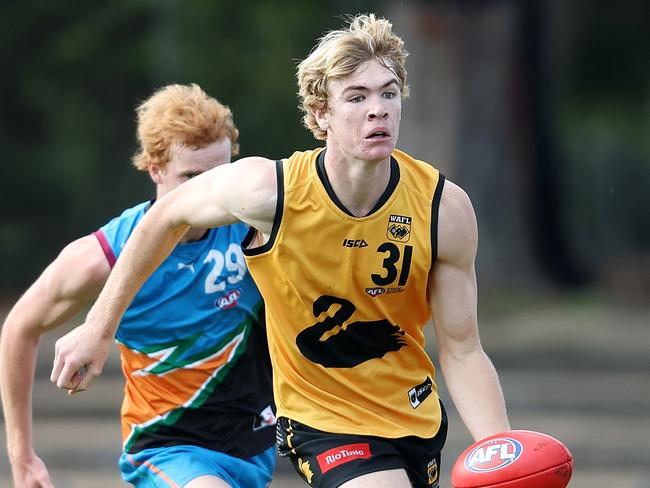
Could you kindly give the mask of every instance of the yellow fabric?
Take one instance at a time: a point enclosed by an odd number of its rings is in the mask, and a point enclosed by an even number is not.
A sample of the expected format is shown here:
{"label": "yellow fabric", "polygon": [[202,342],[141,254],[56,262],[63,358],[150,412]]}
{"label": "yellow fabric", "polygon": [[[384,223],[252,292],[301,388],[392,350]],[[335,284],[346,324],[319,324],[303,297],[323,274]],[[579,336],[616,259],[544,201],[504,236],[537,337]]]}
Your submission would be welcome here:
{"label": "yellow fabric", "polygon": [[[427,295],[427,281],[432,262],[431,237],[432,203],[440,175],[436,169],[397,150],[392,154],[399,166],[399,183],[380,208],[365,217],[352,217],[336,205],[317,173],[317,157],[322,149],[312,151],[297,152],[283,162],[284,190],[282,213],[276,217],[277,232],[266,248],[245,251],[249,268],[265,299],[270,352],[274,370],[274,386],[278,414],[327,432],[372,435],[393,438],[414,435],[427,438],[435,435],[440,425],[441,413],[435,382],[434,366],[425,351],[423,329],[430,319]],[[408,392],[428,379],[434,382],[427,387],[432,393],[414,408]],[[306,356],[299,345],[301,338],[309,351]],[[410,266],[406,265],[410,253]]]}

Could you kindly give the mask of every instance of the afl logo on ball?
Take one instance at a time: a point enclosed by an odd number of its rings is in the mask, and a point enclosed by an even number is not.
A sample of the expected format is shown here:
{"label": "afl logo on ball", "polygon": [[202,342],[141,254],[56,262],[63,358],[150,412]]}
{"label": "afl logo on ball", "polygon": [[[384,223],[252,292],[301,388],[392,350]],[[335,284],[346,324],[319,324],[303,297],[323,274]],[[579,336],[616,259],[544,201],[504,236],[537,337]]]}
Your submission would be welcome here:
{"label": "afl logo on ball", "polygon": [[477,473],[481,473],[495,471],[511,464],[519,459],[523,451],[523,445],[517,440],[509,438],[495,438],[482,443],[467,454],[464,461],[465,468],[469,471]]}

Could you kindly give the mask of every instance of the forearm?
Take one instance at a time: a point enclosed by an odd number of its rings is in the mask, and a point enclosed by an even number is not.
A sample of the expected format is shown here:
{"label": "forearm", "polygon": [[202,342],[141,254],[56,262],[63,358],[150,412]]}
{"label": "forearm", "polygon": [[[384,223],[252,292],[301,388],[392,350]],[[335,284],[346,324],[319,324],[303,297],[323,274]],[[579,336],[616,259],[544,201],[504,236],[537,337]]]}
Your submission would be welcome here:
{"label": "forearm", "polygon": [[463,421],[474,439],[478,440],[492,434],[510,429],[504,398],[497,373],[491,361],[481,348],[460,356],[455,356],[451,354],[440,354],[440,364],[445,380],[455,405]]}
{"label": "forearm", "polygon": [[440,365],[452,398],[461,417],[474,439],[479,440],[489,435],[509,429],[504,398],[495,368],[481,346],[478,329],[477,314],[477,285],[474,265],[478,241],[478,231],[474,211],[467,194],[454,184],[446,182],[440,205],[438,225],[438,258],[431,271],[429,283],[430,301],[438,344]]}
{"label": "forearm", "polygon": [[9,458],[12,463],[19,459],[28,457],[32,451],[32,391],[39,339],[40,335],[27,333],[17,328],[9,320],[4,324],[0,346],[0,377],[3,409],[7,439],[7,447]]}

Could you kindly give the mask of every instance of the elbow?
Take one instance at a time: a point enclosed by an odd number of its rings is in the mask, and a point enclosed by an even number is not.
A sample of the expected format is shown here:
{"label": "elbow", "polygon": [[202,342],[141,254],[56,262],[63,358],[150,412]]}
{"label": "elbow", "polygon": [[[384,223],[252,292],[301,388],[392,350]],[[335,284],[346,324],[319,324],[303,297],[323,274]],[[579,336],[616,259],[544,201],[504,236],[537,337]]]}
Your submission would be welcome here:
{"label": "elbow", "polygon": [[440,347],[439,352],[439,359],[441,364],[454,363],[456,364],[469,362],[478,357],[483,357],[485,353],[479,341],[473,341],[470,343],[455,344],[451,346]]}
{"label": "elbow", "polygon": [[33,346],[37,345],[44,331],[40,327],[34,326],[30,326],[22,321],[15,319],[10,313],[3,325],[0,334],[0,351],[3,352],[9,349],[15,349],[16,344],[29,344]]}

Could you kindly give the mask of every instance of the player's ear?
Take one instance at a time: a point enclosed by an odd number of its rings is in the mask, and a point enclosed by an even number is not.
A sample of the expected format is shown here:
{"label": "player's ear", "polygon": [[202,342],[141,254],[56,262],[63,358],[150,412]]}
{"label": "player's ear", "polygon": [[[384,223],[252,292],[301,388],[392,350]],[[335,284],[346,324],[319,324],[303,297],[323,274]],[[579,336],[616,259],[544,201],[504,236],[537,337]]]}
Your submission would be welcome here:
{"label": "player's ear", "polygon": [[317,109],[313,112],[318,125],[321,130],[326,131],[329,129],[329,121],[328,112],[325,107],[322,109]]}
{"label": "player's ear", "polygon": [[161,167],[157,164],[149,164],[148,167],[148,172],[151,178],[155,184],[161,184],[162,182],[162,177],[163,171]]}

